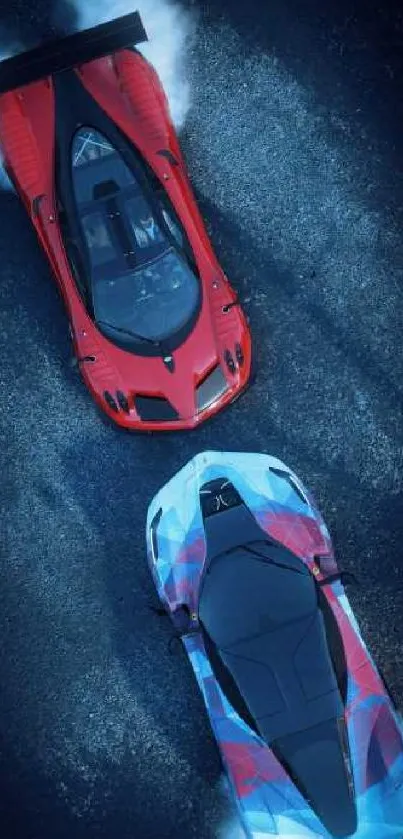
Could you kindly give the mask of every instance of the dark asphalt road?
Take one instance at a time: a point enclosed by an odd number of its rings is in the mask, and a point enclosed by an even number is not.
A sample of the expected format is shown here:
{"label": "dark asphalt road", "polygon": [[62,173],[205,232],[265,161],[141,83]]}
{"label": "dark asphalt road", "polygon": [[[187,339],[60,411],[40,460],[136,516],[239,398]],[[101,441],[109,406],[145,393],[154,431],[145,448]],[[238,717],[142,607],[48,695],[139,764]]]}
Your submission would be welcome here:
{"label": "dark asphalt road", "polygon": [[[340,0],[334,10],[314,0],[265,3],[215,0],[200,5],[197,36],[188,61],[193,103],[183,139],[187,160],[216,249],[229,276],[242,290],[254,333],[259,371],[258,383],[236,406],[194,434],[158,438],[129,437],[103,425],[77,375],[69,368],[70,348],[64,309],[21,207],[12,192],[0,194],[1,496],[0,839],[214,839],[228,808],[220,792],[218,759],[191,672],[181,649],[168,653],[169,626],[147,609],[156,600],[145,560],[144,526],[147,504],[161,483],[196,452],[207,447],[268,451],[289,463],[315,492],[335,541],[340,564],[358,574],[363,586],[350,597],[371,648],[403,707],[403,353],[403,236],[402,74],[403,19],[377,3]],[[25,43],[52,34],[50,3],[19,0],[2,17],[5,27]]]}

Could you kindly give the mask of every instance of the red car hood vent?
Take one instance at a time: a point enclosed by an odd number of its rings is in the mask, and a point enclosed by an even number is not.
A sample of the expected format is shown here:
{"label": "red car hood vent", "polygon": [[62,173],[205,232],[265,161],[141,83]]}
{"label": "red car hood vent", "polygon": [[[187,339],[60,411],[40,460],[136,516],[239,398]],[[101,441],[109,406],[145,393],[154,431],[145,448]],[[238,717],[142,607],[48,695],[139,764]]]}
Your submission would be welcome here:
{"label": "red car hood vent", "polygon": [[141,395],[136,395],[134,399],[135,408],[141,420],[148,422],[174,421],[180,418],[176,410],[167,399],[160,397]]}
{"label": "red car hood vent", "polygon": [[222,396],[228,388],[228,383],[219,364],[201,381],[196,390],[197,411],[200,412],[208,408],[211,404]]}

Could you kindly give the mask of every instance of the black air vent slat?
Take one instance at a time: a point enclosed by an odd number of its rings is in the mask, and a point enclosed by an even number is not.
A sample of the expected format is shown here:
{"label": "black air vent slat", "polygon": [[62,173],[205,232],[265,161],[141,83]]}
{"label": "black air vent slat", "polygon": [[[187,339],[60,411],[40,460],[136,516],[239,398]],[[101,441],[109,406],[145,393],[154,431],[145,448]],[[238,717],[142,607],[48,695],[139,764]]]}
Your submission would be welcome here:
{"label": "black air vent slat", "polygon": [[177,420],[179,418],[179,414],[169,401],[161,397],[147,396],[137,395],[134,399],[135,408],[141,419],[148,422],[171,421]]}
{"label": "black air vent slat", "polygon": [[150,526],[152,543],[153,552],[155,560],[158,560],[159,553],[158,546],[158,539],[157,535],[158,531],[158,526],[160,522],[163,511],[161,507],[159,509],[153,518]]}
{"label": "black air vent slat", "polygon": [[307,504],[307,500],[292,478],[289,473],[282,469],[274,467],[269,467],[270,471],[278,477],[286,481],[289,485],[295,492],[303,502],[305,504]]}

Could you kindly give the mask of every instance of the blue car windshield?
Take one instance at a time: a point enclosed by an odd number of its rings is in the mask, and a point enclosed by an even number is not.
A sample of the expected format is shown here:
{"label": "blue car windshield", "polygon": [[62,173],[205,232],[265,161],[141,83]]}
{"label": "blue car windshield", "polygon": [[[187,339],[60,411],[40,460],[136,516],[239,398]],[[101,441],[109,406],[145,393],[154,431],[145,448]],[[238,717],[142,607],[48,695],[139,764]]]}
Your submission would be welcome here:
{"label": "blue car windshield", "polygon": [[153,200],[119,153],[107,139],[92,129],[82,128],[76,133],[72,150],[72,165],[74,190],[91,271],[91,293],[95,320],[101,329],[113,340],[115,332],[152,341],[161,341],[181,331],[194,317],[201,296],[198,278],[184,251],[184,234],[177,217],[166,202],[160,205]]}

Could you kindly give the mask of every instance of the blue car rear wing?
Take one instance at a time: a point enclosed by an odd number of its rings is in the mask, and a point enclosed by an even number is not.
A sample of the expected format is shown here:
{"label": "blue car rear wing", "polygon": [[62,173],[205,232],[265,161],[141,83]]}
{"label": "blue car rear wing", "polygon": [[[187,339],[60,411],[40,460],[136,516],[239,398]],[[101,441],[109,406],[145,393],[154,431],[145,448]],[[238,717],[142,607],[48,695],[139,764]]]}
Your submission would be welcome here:
{"label": "blue car rear wing", "polygon": [[148,40],[139,12],[134,12],[110,21],[64,37],[49,41],[42,45],[4,60],[0,64],[0,94],[67,70],[71,69],[79,65],[111,54],[121,49],[132,47]]}

